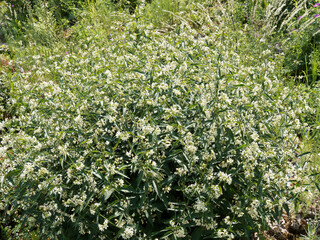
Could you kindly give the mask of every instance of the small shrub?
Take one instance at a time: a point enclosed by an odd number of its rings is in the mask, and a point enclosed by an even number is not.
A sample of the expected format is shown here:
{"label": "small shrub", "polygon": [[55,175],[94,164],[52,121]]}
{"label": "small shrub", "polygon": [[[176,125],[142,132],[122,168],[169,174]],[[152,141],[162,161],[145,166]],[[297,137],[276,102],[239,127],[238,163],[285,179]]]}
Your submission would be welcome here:
{"label": "small shrub", "polygon": [[[270,221],[278,220],[284,210],[290,211],[298,194],[305,191],[304,174],[293,165],[299,140],[297,134],[309,128],[299,120],[308,112],[312,112],[307,103],[308,92],[286,86],[275,76],[276,65],[266,48],[258,58],[247,46],[248,36],[240,29],[234,29],[230,18],[219,15],[211,15],[200,4],[192,4],[181,22],[171,31],[163,33],[140,17],[117,12],[117,21],[112,22],[109,35],[96,31],[104,27],[87,25],[74,29],[78,41],[48,49],[37,44],[18,53],[16,63],[26,71],[11,75],[3,74],[10,91],[9,108],[15,117],[3,120],[0,127],[8,129],[2,136],[0,151],[0,207],[8,216],[15,214],[24,229],[38,228],[41,239],[51,238],[66,239],[227,239],[240,238],[249,239],[252,234],[267,228]],[[253,41],[257,49],[265,48],[264,40]],[[192,16],[192,22],[200,23],[197,27],[188,23]]]}
{"label": "small shrub", "polygon": [[317,4],[312,4],[312,6],[305,6],[295,13],[291,21],[287,21],[286,37],[283,46],[285,52],[284,65],[284,69],[287,74],[296,78],[300,78],[300,81],[310,84],[315,83],[319,78],[319,72],[318,68],[319,64],[319,59],[318,55],[319,51],[319,45],[320,39],[318,23],[319,22],[318,15],[320,10]]}

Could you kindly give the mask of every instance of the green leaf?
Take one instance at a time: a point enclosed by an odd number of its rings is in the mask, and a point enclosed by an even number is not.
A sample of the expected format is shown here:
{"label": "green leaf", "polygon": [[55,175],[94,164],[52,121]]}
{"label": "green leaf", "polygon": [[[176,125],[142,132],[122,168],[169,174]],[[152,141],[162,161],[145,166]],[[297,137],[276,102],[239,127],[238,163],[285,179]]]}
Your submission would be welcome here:
{"label": "green leaf", "polygon": [[301,154],[297,157],[302,157],[302,156],[310,154],[312,152],[306,152]]}
{"label": "green leaf", "polygon": [[98,173],[95,172],[95,171],[91,171],[93,172],[91,173],[100,179],[102,179],[102,176]]}
{"label": "green leaf", "polygon": [[21,169],[15,169],[17,170],[13,170],[7,173],[5,177],[7,178],[11,178],[11,177],[19,175],[21,171]]}
{"label": "green leaf", "polygon": [[13,177],[15,177],[19,175],[20,175],[20,174],[22,170],[20,169],[15,169],[17,170],[13,170],[6,174],[5,176],[2,180],[1,184],[6,180],[4,179],[8,179],[8,180],[12,185],[13,183]]}
{"label": "green leaf", "polygon": [[193,232],[191,238],[191,240],[198,240],[202,239],[202,234],[204,229],[201,227],[200,228],[196,228]]}
{"label": "green leaf", "polygon": [[119,175],[123,176],[124,178],[129,179],[129,177],[120,172],[116,170],[115,171],[113,171]]}
{"label": "green leaf", "polygon": [[138,176],[137,179],[137,186],[136,186],[138,190],[143,176],[143,171],[140,171]]}
{"label": "green leaf", "polygon": [[287,216],[291,215],[290,214],[289,208],[287,203],[284,203],[283,206],[286,212]]}
{"label": "green leaf", "polygon": [[315,182],[314,183],[316,187],[320,194],[320,189],[318,184]]}
{"label": "green leaf", "polygon": [[153,186],[155,190],[158,197],[160,197],[158,187],[155,181],[152,181]]}
{"label": "green leaf", "polygon": [[105,199],[105,200],[109,199],[112,194],[114,191],[113,187],[112,189],[105,190],[103,193],[103,195]]}
{"label": "green leaf", "polygon": [[[89,205],[90,201],[94,195],[94,193],[91,193],[90,195],[86,200],[85,204],[81,205],[79,209],[79,213],[80,212],[84,209]],[[109,198],[111,196],[110,194]]]}
{"label": "green leaf", "polygon": [[268,98],[273,102],[274,102],[273,98],[268,94],[265,92],[264,91],[264,95]]}

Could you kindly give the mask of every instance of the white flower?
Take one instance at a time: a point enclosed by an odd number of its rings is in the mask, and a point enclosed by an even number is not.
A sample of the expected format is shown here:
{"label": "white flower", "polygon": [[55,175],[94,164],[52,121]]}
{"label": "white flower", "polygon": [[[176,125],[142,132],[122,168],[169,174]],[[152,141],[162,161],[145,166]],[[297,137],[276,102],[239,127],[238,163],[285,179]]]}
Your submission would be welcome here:
{"label": "white flower", "polygon": [[191,144],[190,145],[186,145],[186,149],[189,153],[193,154],[197,151],[197,147]]}
{"label": "white flower", "polygon": [[[80,171],[86,166],[81,162],[77,163],[75,166],[77,171]],[[68,170],[69,170],[69,169],[68,168]]]}
{"label": "white flower", "polygon": [[207,207],[206,207],[205,203],[198,199],[195,205],[194,206],[195,211],[196,213],[200,212],[204,212],[207,211]]}
{"label": "white flower", "polygon": [[184,238],[186,235],[184,228],[180,227],[176,228],[175,228],[174,232],[174,236],[178,238]]}
{"label": "white flower", "polygon": [[103,231],[107,229],[108,227],[108,223],[109,223],[108,219],[105,219],[103,224],[98,224],[98,227],[100,231]]}
{"label": "white flower", "polygon": [[179,90],[175,89],[173,89],[173,93],[177,95],[181,95],[181,92]]}
{"label": "white flower", "polygon": [[117,185],[120,187],[122,187],[124,184],[124,180],[122,179],[118,179]]}
{"label": "white flower", "polygon": [[211,189],[213,192],[213,194],[216,199],[220,197],[222,195],[222,191],[221,187],[220,187],[217,185],[213,185],[212,184]]}
{"label": "white flower", "polygon": [[81,126],[83,124],[83,120],[81,116],[82,115],[79,115],[73,120]]}
{"label": "white flower", "polygon": [[31,177],[32,173],[34,170],[34,165],[31,163],[27,163],[24,165],[24,169],[21,175],[22,178],[26,177],[29,178]]}
{"label": "white flower", "polygon": [[255,132],[254,131],[251,135],[251,136],[254,141],[257,141],[259,139],[259,135]]}
{"label": "white flower", "polygon": [[50,194],[58,195],[56,194],[61,195],[63,191],[63,188],[61,187],[54,187],[50,192]]}
{"label": "white flower", "polygon": [[127,226],[124,231],[121,235],[124,239],[128,239],[132,237],[134,234],[134,229],[131,227],[129,227]]}
{"label": "white flower", "polygon": [[232,182],[232,180],[231,175],[223,172],[219,172],[218,175],[220,181],[225,182],[230,185]]}

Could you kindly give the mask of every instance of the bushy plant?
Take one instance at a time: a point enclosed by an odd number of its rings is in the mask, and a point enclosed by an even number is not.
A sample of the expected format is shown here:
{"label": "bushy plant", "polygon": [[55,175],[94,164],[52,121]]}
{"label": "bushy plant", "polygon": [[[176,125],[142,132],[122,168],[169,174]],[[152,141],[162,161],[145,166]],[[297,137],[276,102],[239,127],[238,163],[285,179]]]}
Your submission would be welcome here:
{"label": "bushy plant", "polygon": [[47,45],[50,43],[55,42],[53,35],[56,35],[58,30],[60,31],[65,29],[71,25],[75,25],[79,11],[93,1],[81,0],[50,0],[46,1],[32,0],[7,0],[9,1],[4,1],[5,7],[2,8],[5,9],[3,27],[2,29],[8,41],[19,38],[24,41],[25,44],[29,44],[30,38],[27,37],[33,34],[32,38],[41,42]]}
{"label": "bushy plant", "polygon": [[[3,80],[2,75],[5,73],[10,74],[14,71],[14,67],[12,61],[10,61],[10,56],[9,52],[10,52],[8,47],[6,44],[2,44],[1,46],[0,44],[0,121],[4,120],[3,119],[8,117],[7,108],[8,104],[7,103],[9,98],[9,94],[8,89],[3,82]],[[1,130],[0,133],[1,135]]]}
{"label": "bushy plant", "polygon": [[19,21],[24,21],[27,19],[29,12],[28,8],[32,9],[36,7],[39,3],[46,4],[54,13],[55,18],[59,21],[62,19],[66,19],[67,21],[71,21],[71,23],[74,23],[76,17],[75,14],[78,8],[82,8],[84,4],[93,1],[81,0],[50,0],[46,1],[30,0],[8,0],[4,1],[9,9],[10,15],[15,19]]}
{"label": "bushy plant", "polygon": [[186,1],[176,0],[172,1],[166,0],[154,0],[147,6],[144,13],[144,17],[149,18],[154,26],[162,26],[166,24],[170,25],[170,26],[174,25],[177,20],[179,21],[181,20],[177,18],[176,19],[174,14],[183,10],[186,4],[187,4]]}
{"label": "bushy plant", "polygon": [[[309,128],[299,121],[305,113],[311,110],[305,100],[308,96],[306,92],[284,86],[275,74],[276,64],[266,48],[257,59],[246,47],[247,36],[242,30],[233,28],[230,18],[219,15],[212,16],[200,5],[193,4],[177,28],[164,34],[142,21],[139,17],[117,12],[118,21],[113,22],[108,36],[89,25],[81,29],[76,42],[57,46],[50,50],[40,46],[32,46],[18,53],[21,57],[15,62],[25,70],[13,75],[3,74],[3,81],[10,91],[9,108],[14,118],[1,121],[0,174],[0,207],[6,214],[15,213],[26,229],[39,228],[41,238],[64,239],[217,239],[249,238],[251,234],[267,227],[270,221],[279,219],[284,209],[289,211],[297,195],[306,189],[300,184],[304,174],[292,164],[299,143],[297,133]],[[197,28],[191,28],[190,15],[200,24]],[[255,42],[256,46],[265,46],[262,39]]]}
{"label": "bushy plant", "polygon": [[6,109],[7,109],[8,93],[7,88],[5,87],[0,77],[0,121],[2,121],[6,116],[7,118],[7,114]]}
{"label": "bushy plant", "polygon": [[308,1],[304,0],[294,1],[283,0],[279,1],[268,0],[250,1],[241,1],[241,9],[233,9],[233,13],[237,20],[247,24],[252,24],[257,28],[264,28],[263,34],[268,40],[270,49],[275,50],[278,54],[282,52],[284,56],[283,67],[284,73],[297,79],[303,79],[304,82],[313,83],[317,80],[319,61],[318,55],[319,37],[318,16],[319,18],[319,4],[315,1]]}
{"label": "bushy plant", "polygon": [[319,21],[318,17],[319,17],[320,10],[316,2],[313,4],[309,2],[309,5],[306,5],[298,9],[300,11],[295,11],[290,21],[286,21],[285,36],[283,46],[285,52],[284,65],[284,69],[287,74],[300,79],[307,83],[313,83],[318,80],[319,70],[318,71],[319,61],[319,29],[318,25]]}
{"label": "bushy plant", "polygon": [[4,25],[4,21],[5,21],[4,17],[5,13],[5,4],[4,2],[0,2],[0,44],[3,43],[4,39],[4,37],[5,33],[3,29]]}
{"label": "bushy plant", "polygon": [[131,14],[133,14],[134,13],[137,6],[137,0],[111,0],[112,3],[119,9],[128,9]]}

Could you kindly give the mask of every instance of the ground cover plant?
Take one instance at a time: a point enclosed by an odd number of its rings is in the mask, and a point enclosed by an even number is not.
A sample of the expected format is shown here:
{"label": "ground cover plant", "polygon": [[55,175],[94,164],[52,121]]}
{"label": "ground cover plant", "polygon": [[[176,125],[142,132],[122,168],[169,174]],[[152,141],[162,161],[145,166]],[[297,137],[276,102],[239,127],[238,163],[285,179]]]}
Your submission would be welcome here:
{"label": "ground cover plant", "polygon": [[[310,116],[318,116],[316,106],[319,101],[316,88],[311,91],[309,86],[289,84],[283,80],[282,64],[283,56],[269,47],[267,29],[258,30],[257,25],[251,25],[238,13],[242,3],[238,1],[193,3],[185,4],[183,10],[172,14],[171,27],[152,22],[150,5],[139,1],[134,12],[113,10],[111,1],[92,3],[75,25],[69,29],[71,35],[62,39],[59,34],[53,45],[31,37],[27,46],[20,42],[13,42],[10,47],[14,53],[15,71],[3,70],[0,76],[1,86],[7,93],[1,97],[1,108],[7,114],[0,119],[0,209],[5,221],[9,219],[18,223],[12,233],[15,237],[32,238],[29,232],[34,231],[34,238],[46,239],[249,239],[255,233],[261,234],[273,221],[278,221],[284,212],[292,213],[300,198],[312,200],[315,195],[307,185],[317,178],[318,166],[305,159],[302,165],[299,156],[305,156],[300,142],[317,128],[318,121],[308,120]],[[58,28],[52,28],[55,35]]]}

